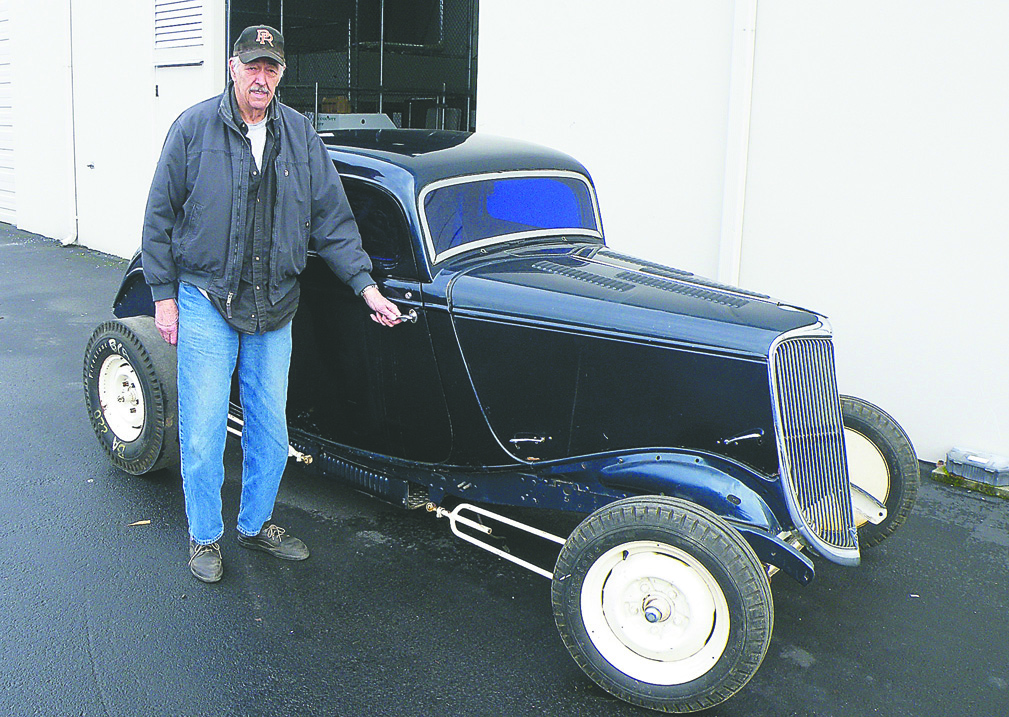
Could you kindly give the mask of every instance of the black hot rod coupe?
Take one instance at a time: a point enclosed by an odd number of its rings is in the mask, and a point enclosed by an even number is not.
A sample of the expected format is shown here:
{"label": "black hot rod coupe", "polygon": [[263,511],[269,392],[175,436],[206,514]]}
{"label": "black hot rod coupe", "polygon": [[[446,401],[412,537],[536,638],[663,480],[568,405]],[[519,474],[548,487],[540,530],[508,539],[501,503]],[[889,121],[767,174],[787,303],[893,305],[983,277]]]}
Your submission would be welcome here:
{"label": "black hot rod coupe", "polygon": [[[402,325],[387,331],[369,321],[364,305],[313,256],[302,275],[302,304],[295,319],[288,411],[292,456],[371,495],[448,518],[454,534],[551,579],[554,617],[564,644],[588,677],[630,703],[666,712],[689,712],[718,704],[742,688],[757,670],[768,647],[774,619],[769,577],[779,571],[804,584],[814,577],[810,553],[843,565],[858,565],[860,549],[878,543],[904,523],[920,484],[915,453],[905,433],[885,412],[864,401],[837,393],[831,331],[824,316],[607,248],[592,180],[582,165],[566,155],[529,144],[468,133],[415,130],[356,130],[322,134],[345,185],[382,291],[402,308]],[[116,318],[97,327],[85,351],[84,380],[88,412],[99,440],[116,466],[134,475],[177,464],[178,457],[174,350],[158,336],[138,254],[129,266],[113,305]],[[562,546],[551,571],[503,550],[486,536],[499,523]],[[489,510],[488,505],[522,506],[586,514],[569,536]],[[241,407],[235,398],[231,431],[241,432]]]}

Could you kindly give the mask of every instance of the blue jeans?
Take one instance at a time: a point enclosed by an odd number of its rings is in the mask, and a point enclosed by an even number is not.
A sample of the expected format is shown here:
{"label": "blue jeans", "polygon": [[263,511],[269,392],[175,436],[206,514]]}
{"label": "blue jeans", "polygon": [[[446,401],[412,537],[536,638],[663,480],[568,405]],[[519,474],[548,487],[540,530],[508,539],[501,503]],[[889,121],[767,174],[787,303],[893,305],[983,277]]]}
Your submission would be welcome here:
{"label": "blue jeans", "polygon": [[205,296],[196,288],[185,283],[179,285],[178,383],[180,448],[183,483],[190,537],[199,544],[215,543],[224,533],[221,492],[224,478],[224,453],[231,382],[237,364],[241,404],[244,412],[242,493],[237,528],[244,536],[256,535],[271,516],[288,455],[286,404],[291,348],[291,323],[273,332],[253,335],[242,334],[231,328]]}

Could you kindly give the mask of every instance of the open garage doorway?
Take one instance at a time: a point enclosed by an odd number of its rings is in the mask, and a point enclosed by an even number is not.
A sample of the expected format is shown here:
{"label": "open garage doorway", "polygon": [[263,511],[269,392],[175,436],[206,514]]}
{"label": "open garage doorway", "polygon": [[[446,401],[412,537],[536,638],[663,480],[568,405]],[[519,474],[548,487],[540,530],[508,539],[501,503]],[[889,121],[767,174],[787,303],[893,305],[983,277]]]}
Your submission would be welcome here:
{"label": "open garage doorway", "polygon": [[288,66],[278,94],[283,102],[306,114],[322,127],[336,114],[385,113],[398,127],[473,130],[475,126],[477,31],[478,0],[229,0],[228,7],[229,50],[244,27],[265,23],[280,29],[285,37]]}

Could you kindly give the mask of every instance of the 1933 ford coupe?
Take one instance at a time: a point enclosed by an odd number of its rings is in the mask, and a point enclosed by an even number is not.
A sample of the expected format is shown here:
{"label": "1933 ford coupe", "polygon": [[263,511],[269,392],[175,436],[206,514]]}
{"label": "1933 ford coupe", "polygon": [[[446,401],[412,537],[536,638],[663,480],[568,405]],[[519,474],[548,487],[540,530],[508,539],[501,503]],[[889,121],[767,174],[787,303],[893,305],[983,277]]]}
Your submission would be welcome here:
{"label": "1933 ford coupe", "polygon": [[[302,275],[302,304],[295,319],[288,411],[293,457],[377,497],[447,517],[456,535],[550,578],[555,621],[567,650],[590,678],[617,697],[658,711],[689,712],[718,704],[742,688],[758,668],[769,645],[774,615],[769,577],[779,571],[804,584],[814,577],[810,553],[844,565],[857,565],[861,551],[896,531],[912,509],[920,479],[913,447],[890,415],[864,401],[837,393],[831,332],[824,316],[607,248],[592,180],[582,165],[564,154],[529,144],[476,134],[414,130],[358,130],[323,134],[343,181],[383,293],[400,306],[404,321],[393,331],[371,323],[364,305],[313,256]],[[113,306],[116,318],[97,327],[85,351],[84,380],[88,412],[99,440],[116,466],[134,475],[176,465],[178,457],[174,350],[158,336],[138,254],[129,266]],[[561,545],[555,566],[548,570],[503,550],[486,536],[500,524]],[[493,505],[551,509],[538,526],[490,510]],[[586,515],[569,535],[554,535],[546,518],[559,509]],[[240,433],[242,413],[235,394],[230,430]]]}

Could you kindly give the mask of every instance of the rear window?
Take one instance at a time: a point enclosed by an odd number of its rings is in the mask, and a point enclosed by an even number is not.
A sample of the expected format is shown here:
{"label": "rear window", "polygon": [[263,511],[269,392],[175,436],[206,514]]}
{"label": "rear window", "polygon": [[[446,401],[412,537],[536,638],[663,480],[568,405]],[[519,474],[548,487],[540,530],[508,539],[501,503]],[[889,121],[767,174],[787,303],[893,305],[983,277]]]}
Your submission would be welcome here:
{"label": "rear window", "polygon": [[580,234],[601,235],[593,194],[587,181],[574,174],[551,174],[547,175],[498,175],[436,185],[423,195],[422,209],[434,262],[473,247],[529,236]]}

